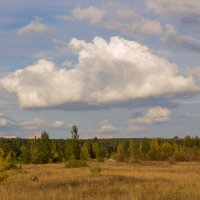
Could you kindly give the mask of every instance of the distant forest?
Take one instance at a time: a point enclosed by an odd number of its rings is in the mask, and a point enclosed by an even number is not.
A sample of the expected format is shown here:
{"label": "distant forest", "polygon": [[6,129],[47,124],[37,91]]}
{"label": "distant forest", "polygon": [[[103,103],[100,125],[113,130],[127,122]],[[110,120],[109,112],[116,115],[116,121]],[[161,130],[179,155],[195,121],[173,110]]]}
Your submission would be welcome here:
{"label": "distant forest", "polygon": [[48,133],[44,131],[39,138],[30,139],[14,138],[9,139],[7,138],[0,138],[0,144],[1,158],[9,156],[13,162],[26,164],[31,163],[38,164],[51,163],[64,162],[70,160],[84,160],[86,161],[94,159],[99,161],[103,161],[106,159],[111,159],[122,162],[126,162],[143,160],[162,161],[166,160],[171,161],[193,161],[200,160],[200,139],[197,137],[193,137],[187,136],[182,139],[175,137],[171,139],[153,138],[134,138],[100,139],[96,138],[90,139],[79,139],[78,130],[77,126],[73,126],[71,133],[72,135],[70,139],[50,139]]}

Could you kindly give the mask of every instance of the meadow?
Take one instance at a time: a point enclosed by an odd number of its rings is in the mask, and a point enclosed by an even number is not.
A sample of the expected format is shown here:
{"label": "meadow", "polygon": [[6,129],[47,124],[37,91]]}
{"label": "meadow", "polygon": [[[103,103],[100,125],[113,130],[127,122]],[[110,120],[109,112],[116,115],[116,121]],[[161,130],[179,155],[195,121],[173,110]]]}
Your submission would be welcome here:
{"label": "meadow", "polygon": [[75,168],[65,168],[64,163],[54,164],[44,164],[32,165],[34,164],[22,165],[22,169],[13,169],[8,171],[9,177],[4,181],[0,183],[0,199],[5,200],[72,200],[176,200],[200,200],[200,162],[182,162],[152,161],[143,161],[130,163],[110,162],[103,162],[89,161],[87,167]]}

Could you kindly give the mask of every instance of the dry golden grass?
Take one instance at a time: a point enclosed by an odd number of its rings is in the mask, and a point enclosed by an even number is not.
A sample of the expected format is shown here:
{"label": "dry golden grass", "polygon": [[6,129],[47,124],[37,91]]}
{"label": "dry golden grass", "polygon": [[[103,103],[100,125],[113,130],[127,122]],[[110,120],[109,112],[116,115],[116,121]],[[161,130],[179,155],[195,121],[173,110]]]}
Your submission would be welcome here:
{"label": "dry golden grass", "polygon": [[[176,200],[200,200],[200,163],[194,162],[172,164],[165,162],[143,162],[131,164],[119,163],[112,163],[106,162],[104,163],[90,162],[88,167],[72,169],[64,168],[64,164],[31,165],[23,165],[22,169],[9,171],[9,178],[0,184],[0,199],[3,200],[72,200]],[[96,167],[101,168],[100,172],[96,174],[92,173],[91,169]]]}

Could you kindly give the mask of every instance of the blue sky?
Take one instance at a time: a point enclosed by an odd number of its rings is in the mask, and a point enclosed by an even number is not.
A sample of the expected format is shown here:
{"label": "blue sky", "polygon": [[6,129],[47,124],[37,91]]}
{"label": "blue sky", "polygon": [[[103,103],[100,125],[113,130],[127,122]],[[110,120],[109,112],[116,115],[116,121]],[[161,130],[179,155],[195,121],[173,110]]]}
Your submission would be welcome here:
{"label": "blue sky", "polygon": [[200,127],[199,123],[200,115],[200,83],[200,2],[196,0],[167,1],[163,0],[119,1],[94,1],[90,0],[80,1],[32,1],[20,0],[16,2],[9,0],[0,4],[0,125],[0,135],[13,135],[21,137],[27,137],[38,136],[45,129],[52,138],[65,138],[70,137],[70,129],[74,123],[78,126],[81,138],[92,138],[96,136],[101,138],[120,137],[172,137],[176,136],[183,137],[187,135],[200,136]]}

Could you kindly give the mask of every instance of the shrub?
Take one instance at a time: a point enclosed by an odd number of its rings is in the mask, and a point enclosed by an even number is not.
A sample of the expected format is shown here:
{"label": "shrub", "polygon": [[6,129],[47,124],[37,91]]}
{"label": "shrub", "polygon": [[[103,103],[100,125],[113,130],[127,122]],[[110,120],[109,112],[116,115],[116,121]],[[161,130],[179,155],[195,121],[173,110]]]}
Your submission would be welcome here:
{"label": "shrub", "polygon": [[1,182],[7,178],[8,178],[8,175],[3,168],[0,168],[0,182]]}
{"label": "shrub", "polygon": [[112,159],[116,160],[118,162],[127,162],[131,159],[130,158],[127,154],[123,153],[125,154],[120,154],[116,153],[112,155]]}
{"label": "shrub", "polygon": [[104,162],[105,161],[104,158],[97,158],[96,161],[99,162]]}
{"label": "shrub", "polygon": [[11,153],[10,153],[7,155],[4,153],[2,149],[0,149],[0,182],[4,180],[8,177],[8,173],[7,175],[6,170],[8,169],[11,162]]}
{"label": "shrub", "polygon": [[94,167],[90,169],[90,171],[91,173],[96,175],[97,174],[101,173],[102,171],[103,170],[99,167]]}
{"label": "shrub", "polygon": [[70,160],[66,162],[65,165],[66,168],[74,168],[85,167],[89,166],[86,164],[88,163],[82,160]]}

